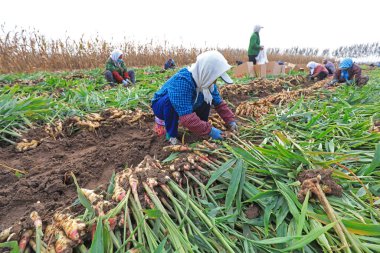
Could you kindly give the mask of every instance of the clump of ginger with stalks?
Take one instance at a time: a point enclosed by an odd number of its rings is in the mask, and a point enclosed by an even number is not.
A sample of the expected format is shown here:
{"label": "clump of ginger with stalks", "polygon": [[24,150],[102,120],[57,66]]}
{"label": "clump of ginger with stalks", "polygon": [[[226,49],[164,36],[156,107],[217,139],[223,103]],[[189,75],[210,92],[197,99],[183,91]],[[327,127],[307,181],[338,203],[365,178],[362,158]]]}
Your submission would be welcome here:
{"label": "clump of ginger with stalks", "polygon": [[86,224],[80,220],[76,218],[74,218],[67,214],[57,213],[53,214],[54,225],[57,227],[63,230],[68,238],[73,241],[77,243],[81,243],[82,241],[81,237],[85,235]]}
{"label": "clump of ginger with stalks", "polygon": [[[342,190],[340,186],[338,188],[336,183],[332,180],[331,175],[332,171],[328,170],[307,170],[300,174],[299,178],[302,184],[297,196],[300,201],[303,202],[308,192],[309,192],[318,199],[331,222],[336,222],[334,229],[340,239],[342,243],[342,248],[347,248],[349,247],[345,236],[343,231],[344,225],[340,222],[335,214],[334,210],[326,197],[325,193],[334,194],[333,189],[338,189]],[[324,181],[325,185],[320,183]]]}
{"label": "clump of ginger with stalks", "polygon": [[133,168],[129,168],[120,172],[115,175],[115,186],[113,195],[112,199],[119,202],[123,199],[129,189],[132,191],[132,194],[137,195],[138,189],[144,182],[151,187],[155,187],[160,183],[165,183],[167,179],[166,178],[168,175],[168,171],[164,170],[159,162],[148,155],[147,155],[141,163],[137,167]]}
{"label": "clump of ginger with stalks", "polygon": [[61,121],[56,121],[58,122],[54,123],[55,124],[49,123],[44,126],[44,130],[48,135],[54,139],[57,139],[55,138],[63,136],[63,125]]}

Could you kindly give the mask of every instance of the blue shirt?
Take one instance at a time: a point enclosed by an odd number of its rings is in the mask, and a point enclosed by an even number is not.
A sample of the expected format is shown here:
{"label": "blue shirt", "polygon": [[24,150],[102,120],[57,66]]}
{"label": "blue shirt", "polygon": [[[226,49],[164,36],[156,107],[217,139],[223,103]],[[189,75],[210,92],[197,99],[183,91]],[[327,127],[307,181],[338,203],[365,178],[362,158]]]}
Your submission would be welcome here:
{"label": "blue shirt", "polygon": [[[197,98],[196,85],[191,73],[187,68],[183,68],[168,80],[154,95],[152,100],[152,104],[167,94],[168,94],[171,103],[178,115],[181,116],[193,113],[194,111],[202,105],[204,101],[204,97],[202,92],[199,93]],[[216,106],[223,102],[216,85],[214,83],[214,89],[211,93],[213,99],[212,104]],[[195,101],[196,97],[198,101]]]}

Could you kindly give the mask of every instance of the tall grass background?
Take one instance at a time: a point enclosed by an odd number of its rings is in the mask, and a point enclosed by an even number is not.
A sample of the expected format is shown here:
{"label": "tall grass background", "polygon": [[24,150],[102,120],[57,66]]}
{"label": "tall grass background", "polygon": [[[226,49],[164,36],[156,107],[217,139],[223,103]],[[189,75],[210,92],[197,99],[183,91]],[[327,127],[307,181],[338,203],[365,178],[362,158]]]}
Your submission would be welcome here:
{"label": "tall grass background", "polygon": [[[171,45],[167,42],[159,44],[152,40],[145,43],[125,40],[124,42],[116,44],[99,37],[89,38],[83,36],[77,40],[73,39],[68,36],[63,39],[49,39],[37,30],[16,29],[12,31],[7,31],[3,25],[0,32],[0,73],[33,72],[42,70],[47,71],[72,70],[79,69],[89,69],[103,67],[111,51],[116,48],[121,49],[125,55],[124,59],[127,65],[135,67],[150,66],[162,66],[168,58],[173,58],[179,66],[187,65],[195,61],[197,55],[202,52],[208,50],[218,50],[225,56],[229,63],[234,64],[238,61],[248,61],[247,49],[225,48],[217,48],[209,47],[199,48],[193,47],[189,48],[181,45],[175,46]],[[348,51],[353,51],[358,55],[365,51],[370,52],[380,53],[379,43],[364,46],[360,45],[344,48],[340,48],[332,52],[328,49],[321,52],[317,49],[296,47],[291,49],[281,50],[276,48],[268,49],[268,59],[271,61],[280,61],[304,64],[312,60],[317,62],[321,62],[323,58],[331,55],[338,57],[341,55],[347,56]]]}

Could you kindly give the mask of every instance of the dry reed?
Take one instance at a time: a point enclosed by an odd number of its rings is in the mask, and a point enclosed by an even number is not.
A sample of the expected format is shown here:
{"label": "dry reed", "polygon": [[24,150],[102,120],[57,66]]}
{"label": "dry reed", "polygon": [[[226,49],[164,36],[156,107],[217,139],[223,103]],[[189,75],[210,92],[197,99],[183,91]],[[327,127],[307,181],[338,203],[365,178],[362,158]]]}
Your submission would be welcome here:
{"label": "dry reed", "polygon": [[[2,26],[0,37],[0,73],[47,71],[87,69],[103,67],[113,48],[120,48],[124,53],[127,66],[141,67],[144,66],[162,66],[168,58],[173,58],[179,66],[187,65],[193,62],[198,54],[206,50],[215,49],[220,51],[232,65],[239,61],[248,61],[247,51],[243,49],[225,48],[186,48],[182,45],[178,46],[168,46],[167,41],[162,45],[156,45],[153,40],[147,43],[137,43],[130,41],[125,41],[120,44],[113,44],[98,37],[90,39],[86,39],[82,37],[78,40],[74,40],[69,37],[62,39],[49,39],[36,30],[29,31],[23,30],[10,32],[4,30],[4,26]],[[269,60],[279,60],[294,63],[306,63],[311,60],[320,61],[321,57],[298,55],[282,54],[277,52],[268,55]]]}

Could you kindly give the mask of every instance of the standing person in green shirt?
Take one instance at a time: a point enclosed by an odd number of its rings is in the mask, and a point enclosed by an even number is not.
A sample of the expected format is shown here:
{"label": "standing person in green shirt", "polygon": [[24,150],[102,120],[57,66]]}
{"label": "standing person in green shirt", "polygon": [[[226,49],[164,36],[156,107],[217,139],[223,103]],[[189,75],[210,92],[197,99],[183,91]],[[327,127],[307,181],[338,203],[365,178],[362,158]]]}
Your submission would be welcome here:
{"label": "standing person in green shirt", "polygon": [[263,50],[263,46],[260,45],[260,38],[259,33],[261,29],[263,27],[259,25],[255,25],[254,30],[254,31],[251,36],[248,50],[248,57],[250,62],[253,62],[254,65],[256,65],[256,58],[261,50]]}

